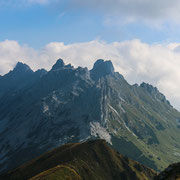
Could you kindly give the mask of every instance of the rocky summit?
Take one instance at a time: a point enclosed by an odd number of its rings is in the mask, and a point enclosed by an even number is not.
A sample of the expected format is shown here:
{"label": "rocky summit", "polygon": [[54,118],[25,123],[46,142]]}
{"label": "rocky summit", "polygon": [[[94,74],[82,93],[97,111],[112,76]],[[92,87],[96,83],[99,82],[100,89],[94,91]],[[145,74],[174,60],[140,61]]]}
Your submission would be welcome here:
{"label": "rocky summit", "polygon": [[75,142],[81,142],[90,139],[105,139],[108,144],[121,153],[149,167],[159,171],[167,167],[170,163],[174,163],[180,160],[180,131],[179,124],[180,114],[170,103],[162,93],[155,87],[146,83],[131,85],[126,81],[122,75],[115,71],[111,61],[99,60],[95,62],[93,69],[89,70],[81,67],[75,68],[73,66],[65,64],[60,58],[50,71],[42,69],[35,72],[30,69],[30,67],[22,63],[18,63],[14,69],[4,76],[0,76],[0,171],[3,172],[10,170],[50,150],[66,143]]}

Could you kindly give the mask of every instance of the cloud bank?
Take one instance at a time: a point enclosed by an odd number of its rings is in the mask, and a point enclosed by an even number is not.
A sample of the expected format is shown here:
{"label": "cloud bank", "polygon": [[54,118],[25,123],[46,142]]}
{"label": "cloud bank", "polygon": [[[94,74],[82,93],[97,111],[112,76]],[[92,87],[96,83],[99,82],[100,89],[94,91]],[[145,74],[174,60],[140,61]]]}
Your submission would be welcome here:
{"label": "cloud bank", "polygon": [[87,42],[70,44],[66,45],[61,42],[53,42],[48,44],[40,50],[36,50],[26,45],[21,45],[17,42],[8,40],[0,42],[0,75],[4,74],[14,67],[17,61],[21,61],[30,65],[32,69],[36,70],[42,67],[49,70],[58,58],[63,58],[66,64],[70,63],[76,67],[78,66],[87,67],[90,69],[92,68],[94,61],[100,58],[113,60],[112,61],[115,67],[116,71],[120,72],[131,84],[136,83],[147,82],[152,84],[160,89],[167,97],[176,108],[180,109],[180,95],[179,91],[180,87],[180,73],[179,69],[180,65],[180,44],[176,43],[166,44],[155,44],[151,45],[146,43],[144,43],[137,39],[133,40],[120,42],[107,43],[103,41],[98,41],[98,40]]}

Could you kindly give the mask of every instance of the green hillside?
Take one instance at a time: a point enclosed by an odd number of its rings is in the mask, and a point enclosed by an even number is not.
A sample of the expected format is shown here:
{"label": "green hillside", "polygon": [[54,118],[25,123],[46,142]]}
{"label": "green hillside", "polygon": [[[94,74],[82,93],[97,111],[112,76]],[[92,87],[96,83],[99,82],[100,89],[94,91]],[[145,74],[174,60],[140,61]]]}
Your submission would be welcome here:
{"label": "green hillside", "polygon": [[20,167],[0,177],[0,178],[8,180],[26,180],[31,178],[31,180],[65,180],[69,179],[76,180],[84,179],[89,180],[133,180],[147,180],[152,179],[156,174],[153,170],[142,165],[121,155],[117,152],[110,148],[104,140],[96,140],[83,143],[77,143],[67,144],[48,152],[43,155]]}

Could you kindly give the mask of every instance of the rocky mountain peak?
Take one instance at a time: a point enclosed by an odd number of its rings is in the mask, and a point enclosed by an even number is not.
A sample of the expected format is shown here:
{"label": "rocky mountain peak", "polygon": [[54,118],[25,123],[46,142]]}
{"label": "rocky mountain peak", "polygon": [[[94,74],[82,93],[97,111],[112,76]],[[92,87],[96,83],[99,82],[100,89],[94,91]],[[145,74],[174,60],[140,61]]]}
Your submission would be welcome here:
{"label": "rocky mountain peak", "polygon": [[158,171],[165,168],[168,164],[170,158],[174,162],[180,159],[180,142],[179,125],[180,113],[171,107],[163,94],[160,93],[157,88],[145,83],[140,86],[136,85],[132,86],[120,74],[115,72],[111,61],[98,60],[91,71],[82,67],[74,68],[70,65],[64,65],[63,60],[58,60],[52,69],[58,69],[53,71],[48,72],[41,70],[34,73],[15,73],[12,71],[0,78],[0,132],[1,136],[0,147],[0,173],[10,170],[36,157],[50,149],[66,143],[75,142],[81,142],[90,139],[100,138],[105,140],[121,153],[146,165]]}
{"label": "rocky mountain peak", "polygon": [[91,75],[93,79],[98,79],[104,76],[109,74],[113,74],[114,72],[114,68],[112,62],[110,60],[106,61],[102,60],[104,59],[101,59],[97,60],[94,64],[93,69],[91,71]]}
{"label": "rocky mountain peak", "polygon": [[18,62],[15,67],[13,71],[16,72],[22,73],[23,72],[34,72],[32,70],[28,65],[21,62]]}
{"label": "rocky mountain peak", "polygon": [[37,74],[35,75],[42,76],[48,73],[47,72],[45,69],[38,69],[35,73]]}
{"label": "rocky mountain peak", "polygon": [[158,89],[155,87],[154,87],[151,85],[147,83],[144,82],[139,86],[145,89],[151,94],[159,93]]}
{"label": "rocky mountain peak", "polygon": [[160,100],[161,101],[168,104],[169,106],[170,104],[171,103],[167,100],[166,99],[166,98],[162,93],[161,94],[157,88],[147,83],[144,82],[139,86],[143,88],[153,97]]}
{"label": "rocky mountain peak", "polygon": [[65,64],[63,60],[62,59],[58,59],[54,65],[53,64],[52,70],[56,70],[61,68],[65,66]]}

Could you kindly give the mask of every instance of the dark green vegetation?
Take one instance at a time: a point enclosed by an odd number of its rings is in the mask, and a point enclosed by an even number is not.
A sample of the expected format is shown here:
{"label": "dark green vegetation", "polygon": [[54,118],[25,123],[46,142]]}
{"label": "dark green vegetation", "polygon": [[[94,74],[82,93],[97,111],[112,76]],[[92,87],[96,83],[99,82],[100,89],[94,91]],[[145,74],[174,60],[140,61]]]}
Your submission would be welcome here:
{"label": "dark green vegetation", "polygon": [[104,140],[96,140],[83,143],[75,143],[67,144],[48,152],[41,156],[3,176],[0,177],[0,179],[13,180],[26,180],[30,178],[33,180],[65,180],[69,179],[78,180],[133,180],[148,180],[152,179],[156,174],[153,170],[144,166],[139,163],[129,159],[126,157],[121,155],[117,152],[110,148]]}
{"label": "dark green vegetation", "polygon": [[159,92],[157,88],[146,83],[131,85],[126,81],[122,75],[114,71],[111,61],[98,60],[94,65],[92,71],[81,67],[75,68],[70,65],[65,65],[62,60],[58,60],[50,71],[41,70],[34,72],[25,64],[18,63],[14,70],[5,75],[0,78],[0,172],[4,172],[19,166],[24,163],[54,148],[66,143],[79,142],[97,138],[104,139],[113,147],[121,153],[145,165],[158,171],[161,171],[171,163],[180,162],[180,130],[179,126],[180,118],[180,113],[175,109],[171,105],[162,93]]}
{"label": "dark green vegetation", "polygon": [[177,164],[173,164],[171,165],[158,175],[155,179],[156,180],[180,180],[180,163],[175,163]]}

